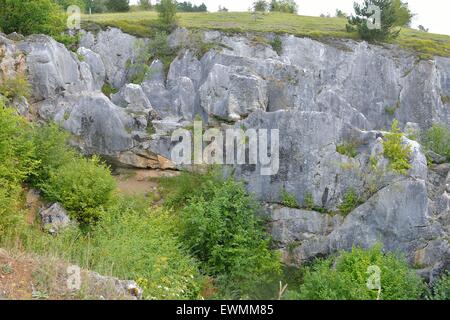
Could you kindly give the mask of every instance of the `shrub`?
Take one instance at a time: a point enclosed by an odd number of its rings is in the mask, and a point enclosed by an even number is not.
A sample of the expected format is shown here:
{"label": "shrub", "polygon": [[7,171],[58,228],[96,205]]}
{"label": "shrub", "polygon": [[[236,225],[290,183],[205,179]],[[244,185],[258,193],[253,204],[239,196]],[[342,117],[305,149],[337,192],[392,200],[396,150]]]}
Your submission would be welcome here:
{"label": "shrub", "polygon": [[291,194],[285,189],[283,188],[281,191],[281,201],[284,206],[291,208],[298,208],[300,207],[295,196]]}
{"label": "shrub", "polygon": [[254,0],[253,7],[254,11],[259,12],[264,12],[268,10],[269,6],[269,4],[264,0],[256,0],[255,2]]}
{"label": "shrub", "polygon": [[107,83],[105,83],[102,87],[101,92],[102,90],[103,94],[110,98],[112,94],[114,94],[118,92],[118,90],[109,84]]}
{"label": "shrub", "polygon": [[357,149],[357,145],[354,143],[344,143],[342,144],[337,146],[336,149],[337,152],[348,157],[355,158],[358,154]]}
{"label": "shrub", "polygon": [[150,212],[148,203],[142,199],[136,198],[120,198],[117,202],[102,214],[103,218],[96,227],[92,238],[94,245],[92,254],[93,264],[108,269],[112,266],[112,271],[116,276],[137,280],[144,290],[144,298],[151,299],[198,299],[200,293],[202,278],[199,273],[197,262],[183,249],[181,244],[175,235],[177,227],[176,219],[165,211],[159,211]]}
{"label": "shrub", "polygon": [[312,266],[307,268],[304,277],[304,283],[300,286],[299,295],[299,299],[316,300],[374,300],[378,298],[378,290],[371,290],[367,288],[368,277],[372,274],[368,268],[371,266],[375,266],[379,268],[381,272],[381,288],[380,299],[385,300],[412,300],[419,299],[424,291],[424,284],[414,271],[408,267],[407,262],[402,258],[398,257],[392,253],[383,254],[380,246],[376,246],[369,250],[353,248],[351,252],[341,252],[337,258],[331,258],[324,260],[317,260]]}
{"label": "shrub", "polygon": [[20,185],[11,182],[0,177],[0,246],[3,246],[4,242],[11,238],[15,236],[19,228],[19,226],[23,225],[23,216],[21,213],[21,205],[20,201],[21,191]]}
{"label": "shrub", "polygon": [[204,181],[199,185],[195,185],[198,190],[195,195],[189,198],[187,205],[181,211],[181,236],[184,242],[191,251],[202,263],[202,267],[207,274],[214,276],[217,280],[222,293],[226,292],[230,295],[250,294],[255,285],[265,282],[272,274],[280,271],[280,265],[278,257],[269,249],[270,240],[267,236],[261,221],[256,215],[258,209],[254,200],[246,194],[243,185],[230,180],[222,181],[212,179]]}
{"label": "shrub", "polygon": [[429,149],[436,153],[446,157],[449,162],[450,160],[450,130],[445,126],[441,124],[434,124],[431,128],[424,133],[421,140],[424,146]]}
{"label": "shrub", "polygon": [[0,94],[6,98],[10,100],[17,98],[23,97],[27,99],[31,96],[31,87],[25,75],[18,74],[16,77],[10,77],[5,79],[0,85]]}
{"label": "shrub", "polygon": [[411,22],[412,19],[414,15],[409,8],[407,3],[400,0],[392,0],[392,5],[394,9],[396,20],[395,25],[401,27],[406,27],[410,26]]}
{"label": "shrub", "polygon": [[19,1],[15,0],[0,0],[0,28],[6,33],[18,32],[24,35],[37,34],[41,33],[51,35],[56,35],[65,30],[65,15],[59,6],[53,0],[23,0]]}
{"label": "shrub", "polygon": [[428,297],[431,300],[450,300],[450,273],[446,272],[448,273],[443,274],[441,278],[437,281],[434,284]]}
{"label": "shrub", "polygon": [[270,43],[274,51],[279,55],[282,53],[283,45],[281,37],[278,35],[276,35],[272,41]]}
{"label": "shrub", "polygon": [[354,189],[350,189],[344,194],[343,201],[339,206],[338,209],[342,215],[346,216],[356,208],[361,202],[357,194]]}
{"label": "shrub", "polygon": [[154,211],[150,210],[150,204],[142,197],[117,197],[107,209],[102,209],[102,219],[86,233],[75,227],[70,228],[56,237],[44,234],[39,230],[33,229],[24,236],[22,241],[26,249],[47,256],[56,257],[104,275],[109,275],[123,279],[135,280],[144,290],[143,299],[198,299],[204,280],[198,269],[198,264],[183,247],[176,235],[176,231],[178,227],[177,218],[167,212],[158,210]]}
{"label": "shrub", "polygon": [[32,142],[35,149],[35,152],[33,157],[39,164],[29,177],[29,181],[33,185],[38,188],[50,178],[50,174],[60,168],[65,164],[75,160],[79,157],[72,148],[68,146],[68,142],[69,134],[63,130],[56,124],[45,124],[47,125],[37,126],[33,129]]}
{"label": "shrub", "polygon": [[108,10],[108,11],[115,12],[126,12],[130,10],[129,0],[106,0],[105,4]]}
{"label": "shrub", "polygon": [[313,210],[315,207],[315,205],[313,195],[311,192],[306,192],[304,196],[304,205],[305,209],[309,210]]}
{"label": "shrub", "polygon": [[26,121],[21,117],[16,114],[15,110],[4,107],[3,103],[0,100],[0,179],[4,179],[12,183],[22,183],[28,175],[33,171],[37,164],[33,159],[34,149],[30,139],[30,129]]}
{"label": "shrub", "polygon": [[297,13],[298,9],[298,7],[296,1],[292,0],[272,0],[270,5],[269,10],[273,12],[277,12],[292,13],[292,14]]}
{"label": "shrub", "polygon": [[172,0],[161,0],[159,4],[155,6],[158,13],[159,21],[162,27],[166,29],[166,31],[170,31],[174,29],[176,27],[177,23],[177,19],[176,15],[177,11],[177,5],[176,1]]}
{"label": "shrub", "polygon": [[388,159],[393,170],[402,174],[406,174],[407,171],[412,167],[409,161],[412,152],[410,145],[404,145],[402,139],[403,135],[398,127],[398,121],[394,120],[392,124],[391,133],[387,134],[383,142],[384,156]]}
{"label": "shrub", "polygon": [[168,37],[167,33],[163,32],[158,32],[155,36],[149,43],[149,49],[152,60],[157,59],[161,60],[163,63],[166,71],[168,71],[171,63],[177,55],[177,49],[170,47],[168,41]]}
{"label": "shrub", "polygon": [[106,206],[111,199],[112,193],[115,188],[115,180],[111,175],[108,167],[101,163],[98,157],[93,157],[92,159],[78,158],[66,163],[53,171],[49,172],[49,179],[41,183],[41,188],[45,196],[50,201],[60,202],[69,213],[81,223],[89,223],[97,221],[100,217],[100,208]]}
{"label": "shrub", "polygon": [[22,220],[21,215],[20,201],[21,189],[20,185],[36,166],[36,162],[32,158],[34,153],[34,149],[29,137],[29,128],[27,124],[21,117],[17,115],[13,109],[5,108],[2,101],[0,101],[0,241],[4,241],[7,236],[13,234]]}
{"label": "shrub", "polygon": [[221,177],[219,173],[213,170],[209,170],[206,174],[191,173],[187,172],[182,172],[179,176],[170,178],[163,178],[160,180],[160,184],[162,191],[166,196],[164,206],[169,209],[181,209],[196,197],[201,196],[205,185],[211,183],[218,183],[221,181]]}
{"label": "shrub", "polygon": [[[396,7],[394,5],[392,0],[364,0],[363,5],[356,2],[354,4],[355,16],[348,17],[347,31],[350,32],[357,31],[362,39],[369,41],[383,41],[398,37],[400,30],[395,30],[396,25],[397,27],[399,17],[397,16],[398,12]],[[369,10],[370,6],[376,6],[380,9],[381,19],[379,28],[369,29],[368,22],[374,13],[372,10]]]}

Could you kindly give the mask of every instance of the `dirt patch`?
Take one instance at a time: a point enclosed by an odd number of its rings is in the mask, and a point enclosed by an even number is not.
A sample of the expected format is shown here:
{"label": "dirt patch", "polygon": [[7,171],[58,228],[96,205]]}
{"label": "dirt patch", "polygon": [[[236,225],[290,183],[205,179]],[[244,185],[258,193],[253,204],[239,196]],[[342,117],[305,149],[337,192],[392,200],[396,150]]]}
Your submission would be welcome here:
{"label": "dirt patch", "polygon": [[159,189],[159,179],[165,177],[173,177],[179,175],[179,172],[175,171],[167,170],[151,170],[129,169],[120,169],[115,171],[115,175],[117,182],[118,191],[122,194],[129,195],[139,195],[150,196],[154,197],[159,198],[158,187]]}
{"label": "dirt patch", "polygon": [[[133,281],[121,280],[111,277],[103,276],[91,271],[78,268],[58,259],[50,257],[42,257],[20,253],[11,253],[0,248],[0,299],[23,300],[77,300],[81,299],[94,300],[102,299],[111,300],[121,300],[136,299],[135,292],[132,292],[130,288],[140,293]],[[75,273],[78,270],[80,285],[78,289],[69,288]]]}

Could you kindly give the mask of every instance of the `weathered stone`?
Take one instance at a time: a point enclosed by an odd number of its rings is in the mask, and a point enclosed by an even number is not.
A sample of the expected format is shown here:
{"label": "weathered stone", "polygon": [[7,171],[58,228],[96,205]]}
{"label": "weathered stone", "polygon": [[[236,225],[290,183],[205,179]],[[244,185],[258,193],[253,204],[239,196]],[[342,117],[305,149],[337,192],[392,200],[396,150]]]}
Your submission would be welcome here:
{"label": "weathered stone", "polygon": [[43,228],[51,234],[53,235],[58,233],[69,226],[71,222],[69,217],[65,209],[58,203],[54,203],[47,207],[40,210],[39,213],[41,220]]}
{"label": "weathered stone", "polygon": [[127,34],[116,28],[109,28],[105,31],[102,31],[94,36],[90,33],[84,34],[81,40],[82,45],[96,53],[101,57],[106,71],[106,81],[116,88],[121,88],[127,81],[127,65],[134,60],[136,53],[136,43],[137,39],[133,36]]}

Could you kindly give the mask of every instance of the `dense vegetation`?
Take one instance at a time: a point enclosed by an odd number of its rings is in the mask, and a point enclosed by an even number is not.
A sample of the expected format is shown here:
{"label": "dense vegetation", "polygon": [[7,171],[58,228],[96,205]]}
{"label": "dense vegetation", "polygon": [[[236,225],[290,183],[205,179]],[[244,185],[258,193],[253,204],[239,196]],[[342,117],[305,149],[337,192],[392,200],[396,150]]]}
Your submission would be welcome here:
{"label": "dense vegetation", "polygon": [[[384,41],[398,37],[400,33],[400,29],[395,27],[401,27],[409,25],[413,16],[408,7],[407,4],[399,0],[364,0],[363,4],[355,2],[354,6],[355,14],[349,17],[348,20],[347,30],[350,32],[357,31],[362,39],[370,41]],[[379,8],[379,13],[374,9]]]}
{"label": "dense vegetation", "polygon": [[16,32],[25,35],[40,33],[52,35],[59,35],[65,28],[65,16],[59,5],[54,0],[23,0],[19,1],[15,0],[0,0],[0,30],[6,33]]}
{"label": "dense vegetation", "polygon": [[[309,300],[411,300],[419,299],[423,296],[425,287],[418,275],[414,272],[402,258],[390,253],[385,255],[378,245],[369,250],[364,250],[355,248],[350,252],[343,252],[336,257],[316,261],[313,265],[306,270],[302,284],[297,295],[290,293],[288,296]],[[368,286],[368,279],[371,274],[380,276],[380,281],[378,286],[376,280]]]}
{"label": "dense vegetation", "polygon": [[402,174],[406,174],[408,170],[412,167],[410,163],[410,158],[412,153],[411,146],[406,144],[403,140],[403,134],[398,126],[398,121],[394,120],[392,124],[391,132],[386,135],[383,142],[384,156],[390,161],[390,165],[393,170],[397,172]]}
{"label": "dense vegetation", "polygon": [[424,133],[421,140],[422,144],[427,148],[440,155],[445,157],[450,162],[450,130],[442,124],[434,124],[431,128]]}

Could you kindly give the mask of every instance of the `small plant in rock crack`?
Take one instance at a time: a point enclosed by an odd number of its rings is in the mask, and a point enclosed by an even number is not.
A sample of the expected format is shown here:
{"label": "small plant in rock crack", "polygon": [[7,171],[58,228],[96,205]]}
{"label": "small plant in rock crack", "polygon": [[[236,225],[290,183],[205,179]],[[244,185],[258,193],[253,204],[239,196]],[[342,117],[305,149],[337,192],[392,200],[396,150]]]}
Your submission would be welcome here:
{"label": "small plant in rock crack", "polygon": [[390,133],[386,135],[384,141],[383,140],[384,155],[390,162],[391,168],[395,171],[402,174],[406,174],[407,172],[412,166],[409,162],[412,153],[411,146],[407,145],[403,143],[403,134],[398,126],[398,121],[394,120],[392,124],[392,128]]}
{"label": "small plant in rock crack", "polygon": [[281,201],[283,205],[287,207],[296,209],[300,208],[300,207],[295,196],[291,194],[284,188],[281,191]]}
{"label": "small plant in rock crack", "polygon": [[361,201],[359,197],[354,189],[350,189],[344,194],[343,201],[338,207],[339,211],[342,215],[346,216],[351,212],[359,205],[361,204]]}

